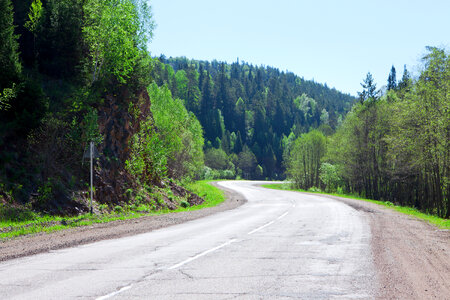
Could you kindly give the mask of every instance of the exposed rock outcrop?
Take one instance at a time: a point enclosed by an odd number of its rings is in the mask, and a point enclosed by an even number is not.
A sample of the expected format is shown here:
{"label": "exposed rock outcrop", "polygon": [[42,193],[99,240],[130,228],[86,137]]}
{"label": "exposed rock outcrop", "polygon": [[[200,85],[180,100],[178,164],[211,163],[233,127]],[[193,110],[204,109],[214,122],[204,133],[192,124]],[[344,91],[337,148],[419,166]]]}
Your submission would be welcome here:
{"label": "exposed rock outcrop", "polygon": [[[101,154],[96,171],[96,201],[104,203],[118,203],[126,200],[125,190],[133,186],[133,179],[125,168],[125,163],[130,155],[130,151],[129,147],[131,137],[140,130],[140,122],[152,116],[150,108],[151,104],[147,91],[144,87],[134,95],[129,92],[128,89],[124,89],[117,95],[107,95],[103,105],[99,107],[99,125],[100,133],[104,136],[104,140],[98,149]],[[140,113],[136,117],[137,119],[128,112],[129,103],[139,108]]]}

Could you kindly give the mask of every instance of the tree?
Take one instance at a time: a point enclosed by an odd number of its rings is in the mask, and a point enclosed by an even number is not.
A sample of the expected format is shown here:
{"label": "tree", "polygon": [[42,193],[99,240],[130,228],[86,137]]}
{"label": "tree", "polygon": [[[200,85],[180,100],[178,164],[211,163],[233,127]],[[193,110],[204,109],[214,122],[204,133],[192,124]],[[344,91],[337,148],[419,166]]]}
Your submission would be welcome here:
{"label": "tree", "polygon": [[397,88],[396,70],[394,66],[392,66],[391,70],[388,77],[387,90],[392,90]]}
{"label": "tree", "polygon": [[220,170],[224,170],[228,168],[228,164],[229,164],[227,155],[224,150],[220,149],[212,148],[205,150],[205,165],[213,169]]}
{"label": "tree", "polygon": [[18,36],[14,34],[13,15],[13,8],[10,0],[0,0],[0,76],[0,94],[6,88],[12,88],[13,83],[17,82],[21,73],[21,65],[19,59],[18,46]]}
{"label": "tree", "polygon": [[249,179],[250,179],[257,165],[257,161],[256,157],[250,149],[246,146],[244,146],[243,151],[239,153],[238,158],[238,167],[242,170],[243,176],[244,178]]}
{"label": "tree", "polygon": [[83,14],[82,0],[48,0],[46,6],[46,11],[38,43],[39,51],[39,70],[44,73],[53,77],[61,78],[59,77],[68,78],[75,77],[80,74],[81,64],[83,56],[83,42],[82,38]]}
{"label": "tree", "polygon": [[25,24],[24,26],[32,33],[34,38],[33,47],[35,57],[36,60],[38,56],[38,52],[36,50],[36,39],[38,32],[39,27],[42,20],[43,12],[42,2],[39,0],[34,0],[31,4],[30,9],[28,15],[28,19]]}
{"label": "tree", "polygon": [[310,132],[302,135],[296,139],[290,151],[287,163],[287,172],[293,183],[296,188],[308,189],[313,186],[318,187],[320,186],[319,176],[320,172],[321,161],[325,154],[326,148],[326,138],[319,130],[314,130]]}
{"label": "tree", "polygon": [[152,109],[155,125],[158,131],[158,137],[162,142],[162,146],[165,150],[168,169],[170,176],[180,179],[184,177],[188,177],[193,178],[203,164],[204,159],[203,150],[204,140],[201,126],[194,114],[188,112],[180,99],[173,99],[169,89],[165,86],[159,88],[154,82],[149,88],[149,94],[152,104]]}
{"label": "tree", "polygon": [[399,82],[398,87],[401,90],[405,90],[410,86],[411,82],[411,76],[406,67],[406,65],[404,65],[404,70],[401,81]]}
{"label": "tree", "polygon": [[322,163],[320,169],[320,178],[322,182],[325,186],[325,190],[328,192],[336,192],[337,188],[339,184],[340,180],[337,168],[336,166],[329,163]]}
{"label": "tree", "polygon": [[139,59],[140,50],[144,49],[147,40],[151,34],[153,27],[149,7],[141,1],[99,0],[87,0],[84,5],[85,23],[83,30],[84,39],[88,47],[90,60],[89,59],[88,69],[91,74],[91,83],[98,81],[115,79],[119,84],[125,84],[132,73]]}
{"label": "tree", "polygon": [[371,102],[377,100],[378,96],[378,92],[376,90],[376,85],[373,78],[372,73],[368,72],[365,79],[361,85],[363,87],[363,91],[358,93],[359,98],[361,103],[363,103],[367,101]]}

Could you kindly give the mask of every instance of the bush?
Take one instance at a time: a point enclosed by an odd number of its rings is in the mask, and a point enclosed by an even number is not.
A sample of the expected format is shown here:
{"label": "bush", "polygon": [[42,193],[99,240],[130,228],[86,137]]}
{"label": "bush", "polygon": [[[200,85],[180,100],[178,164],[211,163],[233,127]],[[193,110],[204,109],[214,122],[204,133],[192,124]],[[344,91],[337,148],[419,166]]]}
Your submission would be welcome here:
{"label": "bush", "polygon": [[117,206],[114,207],[114,209],[115,213],[120,214],[118,213],[123,213],[123,211],[124,211],[122,206],[117,205]]}
{"label": "bush", "polygon": [[323,191],[319,188],[317,187],[312,186],[314,187],[309,188],[308,191],[309,192],[314,192],[312,193],[319,192],[319,193]]}
{"label": "bush", "polygon": [[180,202],[180,206],[184,208],[186,208],[190,206],[189,202],[185,201],[187,200],[183,200]]}

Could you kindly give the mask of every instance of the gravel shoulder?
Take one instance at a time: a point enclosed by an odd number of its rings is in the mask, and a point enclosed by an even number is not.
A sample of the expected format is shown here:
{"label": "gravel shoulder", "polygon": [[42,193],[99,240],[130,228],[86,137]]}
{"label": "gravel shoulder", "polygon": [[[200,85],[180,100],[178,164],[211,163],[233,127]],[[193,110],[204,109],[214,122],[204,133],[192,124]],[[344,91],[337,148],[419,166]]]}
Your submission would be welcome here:
{"label": "gravel shoulder", "polygon": [[323,196],[343,202],[364,213],[368,217],[372,235],[372,251],[375,266],[377,270],[378,284],[377,299],[450,299],[450,231],[440,229],[414,217],[399,213],[390,209],[368,202],[326,195]]}
{"label": "gravel shoulder", "polygon": [[0,242],[0,261],[3,261],[26,256],[79,245],[86,244],[102,240],[119,238],[147,232],[161,228],[183,223],[189,221],[207,216],[219,212],[236,208],[246,202],[245,198],[238,193],[231,190],[220,187],[225,192],[226,200],[218,206],[201,209],[199,210],[165,214],[154,216],[148,216],[136,219],[115,221],[101,224],[94,224],[90,226],[77,227],[50,233],[42,233],[20,237],[15,239]]}

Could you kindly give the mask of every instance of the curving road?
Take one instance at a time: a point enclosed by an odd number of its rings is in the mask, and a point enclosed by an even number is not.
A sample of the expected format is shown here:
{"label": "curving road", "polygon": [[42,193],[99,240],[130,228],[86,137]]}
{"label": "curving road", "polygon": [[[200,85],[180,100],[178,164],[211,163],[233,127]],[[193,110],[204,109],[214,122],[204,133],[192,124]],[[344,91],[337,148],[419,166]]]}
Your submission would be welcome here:
{"label": "curving road", "polygon": [[0,264],[0,299],[203,299],[373,299],[376,288],[376,282],[370,244],[370,229],[366,219],[362,213],[343,203],[327,198],[258,187],[256,182],[229,181],[218,184],[241,193],[249,201],[241,207],[178,225],[130,237],[104,241],[9,261]]}

